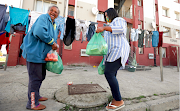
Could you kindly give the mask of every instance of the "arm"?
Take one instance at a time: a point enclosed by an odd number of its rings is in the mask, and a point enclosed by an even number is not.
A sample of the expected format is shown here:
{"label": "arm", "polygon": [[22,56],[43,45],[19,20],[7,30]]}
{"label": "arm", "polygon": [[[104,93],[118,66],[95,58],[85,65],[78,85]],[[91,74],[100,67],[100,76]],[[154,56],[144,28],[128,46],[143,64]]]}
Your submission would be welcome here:
{"label": "arm", "polygon": [[104,30],[112,32],[112,28],[108,26],[104,26],[106,27],[101,27],[97,28],[96,33],[103,32]]}
{"label": "arm", "polygon": [[44,16],[40,16],[38,20],[37,21],[36,26],[34,26],[33,33],[34,37],[35,37],[46,43],[50,45],[53,45],[54,43],[54,38],[50,36],[50,35],[48,31],[48,27],[49,28],[46,22],[43,17]]}
{"label": "arm", "polygon": [[124,33],[124,31],[127,26],[127,24],[125,20],[119,19],[115,19],[117,20],[113,21],[112,26],[99,27],[96,31],[96,33],[103,32],[104,30],[112,32],[112,34],[120,34]]}

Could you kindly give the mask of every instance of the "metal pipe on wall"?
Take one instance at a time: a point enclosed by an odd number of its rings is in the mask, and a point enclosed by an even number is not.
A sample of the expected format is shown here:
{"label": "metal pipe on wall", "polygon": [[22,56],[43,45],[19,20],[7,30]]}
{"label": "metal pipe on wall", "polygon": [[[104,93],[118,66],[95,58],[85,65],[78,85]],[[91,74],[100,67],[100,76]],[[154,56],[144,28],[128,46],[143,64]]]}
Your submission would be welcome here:
{"label": "metal pipe on wall", "polygon": [[75,0],[75,4],[74,8],[75,6],[74,15],[74,19],[76,19],[76,15],[77,5],[77,1],[79,0]]}

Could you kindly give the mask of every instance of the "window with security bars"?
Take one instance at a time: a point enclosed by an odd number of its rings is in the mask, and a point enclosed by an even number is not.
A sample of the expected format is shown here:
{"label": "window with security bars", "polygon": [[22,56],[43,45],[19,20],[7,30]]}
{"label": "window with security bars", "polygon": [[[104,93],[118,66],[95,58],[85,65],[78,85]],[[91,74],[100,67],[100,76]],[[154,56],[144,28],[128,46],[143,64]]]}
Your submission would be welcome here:
{"label": "window with security bars", "polygon": [[57,5],[57,2],[56,1],[46,0],[36,0],[35,4],[36,2],[35,7],[35,11],[45,13],[47,13],[49,7],[53,5]]}

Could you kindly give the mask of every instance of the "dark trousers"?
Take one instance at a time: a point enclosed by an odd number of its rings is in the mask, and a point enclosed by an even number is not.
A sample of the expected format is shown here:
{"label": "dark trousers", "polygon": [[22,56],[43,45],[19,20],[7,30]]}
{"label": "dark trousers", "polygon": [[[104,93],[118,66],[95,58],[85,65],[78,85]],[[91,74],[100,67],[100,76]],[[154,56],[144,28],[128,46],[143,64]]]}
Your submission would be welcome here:
{"label": "dark trousers", "polygon": [[108,82],[111,89],[111,92],[113,97],[116,101],[120,101],[122,100],[119,88],[119,85],[116,77],[117,73],[117,72],[122,65],[121,62],[121,58],[119,58],[119,59],[113,62],[105,62],[105,70],[104,72],[106,79]]}
{"label": "dark trousers", "polygon": [[39,104],[38,99],[39,101],[40,97],[39,90],[43,80],[45,79],[46,73],[46,67],[45,69],[46,63],[34,63],[26,61],[27,68],[29,76],[28,92],[28,99],[27,106],[25,106],[29,109],[30,109],[35,106],[38,106]]}

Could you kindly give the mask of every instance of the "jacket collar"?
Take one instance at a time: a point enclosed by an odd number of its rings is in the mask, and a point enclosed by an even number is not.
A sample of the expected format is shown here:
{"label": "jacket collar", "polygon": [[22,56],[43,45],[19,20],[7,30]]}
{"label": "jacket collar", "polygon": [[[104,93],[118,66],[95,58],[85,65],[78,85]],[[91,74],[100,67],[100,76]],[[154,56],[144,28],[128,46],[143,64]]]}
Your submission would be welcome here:
{"label": "jacket collar", "polygon": [[54,21],[53,23],[50,16],[47,12],[46,16],[47,14],[49,21],[53,24],[56,22]]}

